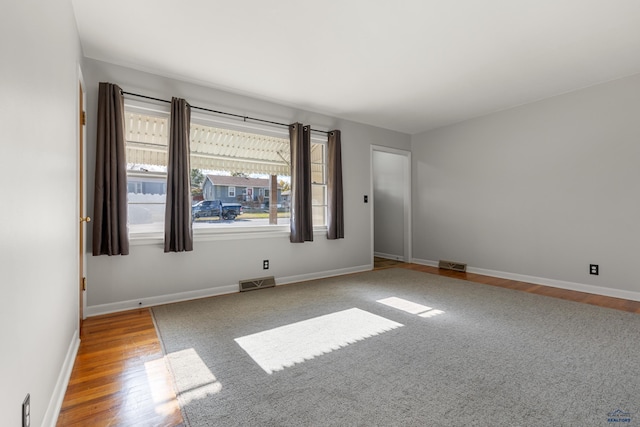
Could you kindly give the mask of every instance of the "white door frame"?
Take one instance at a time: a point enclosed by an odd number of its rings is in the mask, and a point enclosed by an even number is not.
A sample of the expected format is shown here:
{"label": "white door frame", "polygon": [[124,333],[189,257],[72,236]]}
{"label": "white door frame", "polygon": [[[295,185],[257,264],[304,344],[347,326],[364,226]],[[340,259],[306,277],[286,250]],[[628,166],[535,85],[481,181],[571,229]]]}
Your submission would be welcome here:
{"label": "white door frame", "polygon": [[[404,157],[404,190],[403,194],[404,206],[404,262],[412,262],[412,200],[411,196],[412,192],[411,173],[411,152],[406,150],[397,149],[378,145],[371,145],[370,154],[370,202],[375,204],[373,180],[374,175],[373,164],[373,156],[375,151],[389,153],[398,155]],[[374,210],[373,205],[370,210],[371,236],[371,258],[373,263],[374,253],[374,235],[375,231],[374,222]]]}
{"label": "white door frame", "polygon": [[[78,214],[77,218],[82,218],[86,216],[87,209],[86,206],[86,148],[86,125],[81,124],[81,115],[87,111],[87,100],[86,87],[81,67],[78,65],[77,70],[78,92],[76,96],[78,103],[76,108],[77,132],[77,142],[76,146],[77,154],[77,171],[76,176],[78,181],[76,187],[78,190],[77,200]],[[82,281],[87,274],[86,259],[86,230],[87,226],[86,222],[80,221],[79,227],[83,228],[83,232],[78,231],[78,240],[79,244],[78,253],[78,293],[78,308],[79,312],[78,321],[78,330],[80,334],[82,324],[82,320],[86,318],[86,290],[82,289],[83,284]],[[80,94],[82,94],[82,100],[80,100]]]}

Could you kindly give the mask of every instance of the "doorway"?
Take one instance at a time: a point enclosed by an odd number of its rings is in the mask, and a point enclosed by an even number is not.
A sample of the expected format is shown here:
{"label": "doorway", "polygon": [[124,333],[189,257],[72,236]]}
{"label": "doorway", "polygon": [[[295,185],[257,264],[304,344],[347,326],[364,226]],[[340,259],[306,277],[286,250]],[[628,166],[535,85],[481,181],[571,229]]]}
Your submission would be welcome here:
{"label": "doorway", "polygon": [[411,153],[408,151],[379,146],[372,146],[371,151],[371,188],[373,204],[372,234],[373,244],[373,256],[407,262],[411,262],[412,257],[411,224]]}

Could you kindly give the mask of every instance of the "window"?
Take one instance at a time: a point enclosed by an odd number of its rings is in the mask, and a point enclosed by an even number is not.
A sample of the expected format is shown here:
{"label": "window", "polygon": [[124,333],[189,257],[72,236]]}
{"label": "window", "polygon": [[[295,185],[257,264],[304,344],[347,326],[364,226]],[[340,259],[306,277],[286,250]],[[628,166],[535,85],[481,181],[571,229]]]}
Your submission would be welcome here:
{"label": "window", "polygon": [[128,193],[138,194],[143,192],[142,187],[142,182],[140,181],[136,181],[132,179],[128,180],[127,189],[128,187]]}
{"label": "window", "polygon": [[166,198],[166,174],[169,112],[161,112],[149,113],[148,111],[130,108],[125,110],[125,130],[127,165],[128,211],[130,232],[151,232],[162,231],[164,227],[165,204]]}
{"label": "window", "polygon": [[319,225],[326,225],[327,205],[326,158],[326,143],[315,143],[311,142],[311,170],[312,192],[312,213],[314,226]]}
{"label": "window", "polygon": [[[191,190],[193,202],[194,233],[224,228],[289,226],[290,213],[290,143],[287,129],[274,129],[212,117],[192,111],[190,135],[191,155]],[[158,233],[164,229],[169,112],[158,107],[133,103],[125,104],[128,184],[130,233]],[[326,144],[322,136],[311,143],[313,216],[314,226],[326,226]],[[211,204],[220,204],[221,209],[210,209]],[[274,180],[277,191],[270,192]]]}

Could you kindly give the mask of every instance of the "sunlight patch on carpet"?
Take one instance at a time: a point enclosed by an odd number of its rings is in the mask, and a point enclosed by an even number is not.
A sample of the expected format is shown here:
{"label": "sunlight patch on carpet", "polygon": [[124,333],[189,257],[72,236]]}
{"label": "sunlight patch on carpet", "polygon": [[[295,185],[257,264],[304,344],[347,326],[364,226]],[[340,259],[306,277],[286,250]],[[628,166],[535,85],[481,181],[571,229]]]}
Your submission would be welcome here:
{"label": "sunlight patch on carpet", "polygon": [[435,309],[424,305],[412,302],[408,300],[396,297],[389,297],[381,300],[377,300],[377,302],[406,312],[412,314],[416,314],[421,317],[427,318],[435,316],[444,313],[444,311]]}
{"label": "sunlight patch on carpet", "polygon": [[432,309],[420,314],[419,315],[419,316],[425,318],[433,317],[437,315],[442,314],[445,312],[441,310]]}
{"label": "sunlight patch on carpet", "polygon": [[263,370],[269,374],[347,346],[356,342],[397,328],[404,325],[356,308],[352,308],[283,326],[243,337],[234,339]]}
{"label": "sunlight patch on carpet", "polygon": [[166,356],[170,359],[172,369],[175,377],[180,379],[179,390],[183,390],[179,395],[180,400],[185,404],[197,399],[201,399],[219,393],[223,387],[199,356],[195,349],[190,348],[180,351],[171,353]]}

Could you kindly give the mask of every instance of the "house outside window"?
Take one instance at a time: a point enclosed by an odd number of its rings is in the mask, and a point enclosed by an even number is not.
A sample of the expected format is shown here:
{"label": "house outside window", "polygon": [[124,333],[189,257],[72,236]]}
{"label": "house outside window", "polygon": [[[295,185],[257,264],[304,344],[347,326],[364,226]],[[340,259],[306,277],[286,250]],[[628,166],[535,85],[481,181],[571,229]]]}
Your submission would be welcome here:
{"label": "house outside window", "polygon": [[228,189],[228,197],[230,197],[235,198],[236,190],[235,186],[229,186]]}
{"label": "house outside window", "polygon": [[139,194],[143,192],[143,183],[140,181],[129,180],[127,185],[128,191],[128,193]]}

